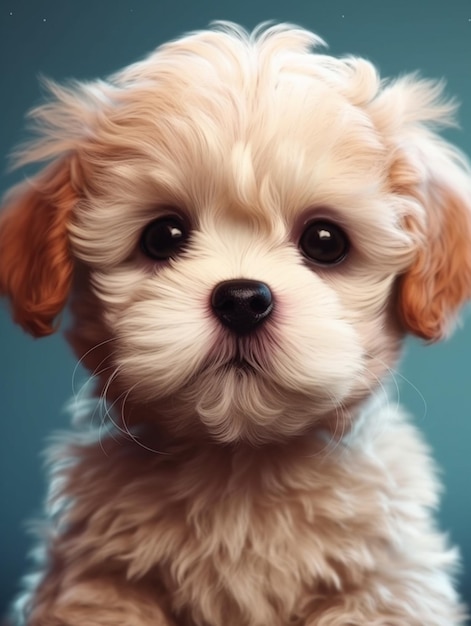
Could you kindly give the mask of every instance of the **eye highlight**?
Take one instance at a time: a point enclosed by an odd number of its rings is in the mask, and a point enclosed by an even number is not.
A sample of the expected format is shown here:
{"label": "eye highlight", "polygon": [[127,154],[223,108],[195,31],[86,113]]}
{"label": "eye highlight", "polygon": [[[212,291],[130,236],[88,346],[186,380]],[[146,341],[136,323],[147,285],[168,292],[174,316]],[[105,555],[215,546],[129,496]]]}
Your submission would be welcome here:
{"label": "eye highlight", "polygon": [[317,219],[307,223],[299,240],[299,247],[303,255],[310,261],[323,266],[329,266],[336,265],[342,262],[348,254],[350,247],[349,239],[343,229],[334,223],[324,219]]}
{"label": "eye highlight", "polygon": [[166,215],[158,218],[148,224],[142,233],[140,240],[140,248],[145,255],[154,260],[161,261],[176,257],[183,249],[189,237],[189,230],[183,219],[176,215]]}

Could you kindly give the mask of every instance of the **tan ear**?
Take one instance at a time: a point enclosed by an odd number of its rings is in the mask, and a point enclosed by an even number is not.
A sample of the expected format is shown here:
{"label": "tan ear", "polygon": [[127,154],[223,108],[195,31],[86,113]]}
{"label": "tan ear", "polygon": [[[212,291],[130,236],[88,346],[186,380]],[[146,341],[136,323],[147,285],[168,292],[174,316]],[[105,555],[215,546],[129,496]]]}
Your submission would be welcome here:
{"label": "tan ear", "polygon": [[72,261],[68,250],[67,221],[77,196],[71,186],[68,163],[63,162],[49,167],[32,181],[24,183],[13,189],[7,197],[4,209],[0,215],[0,294],[9,297],[15,321],[34,336],[38,337],[50,334],[55,331],[54,322],[66,303],[72,276]]}
{"label": "tan ear", "polygon": [[405,227],[412,235],[416,245],[415,258],[398,283],[399,314],[406,330],[424,339],[434,341],[441,339],[449,332],[461,306],[471,297],[471,169],[468,160],[460,151],[437,134],[436,129],[456,126],[457,103],[444,96],[444,83],[421,79],[417,74],[402,77],[390,83],[385,83],[369,106],[372,118],[386,145],[390,157],[389,182],[392,190],[403,202]]}
{"label": "tan ear", "polygon": [[471,298],[471,176],[461,155],[443,141],[432,141],[427,151],[427,145],[422,145],[419,153],[423,161],[419,166],[425,177],[420,184],[409,190],[409,195],[416,197],[425,210],[424,218],[420,225],[410,219],[408,225],[413,230],[418,231],[420,244],[414,262],[399,282],[399,299],[400,313],[406,329],[416,335],[427,340],[436,341],[446,336],[462,305]]}

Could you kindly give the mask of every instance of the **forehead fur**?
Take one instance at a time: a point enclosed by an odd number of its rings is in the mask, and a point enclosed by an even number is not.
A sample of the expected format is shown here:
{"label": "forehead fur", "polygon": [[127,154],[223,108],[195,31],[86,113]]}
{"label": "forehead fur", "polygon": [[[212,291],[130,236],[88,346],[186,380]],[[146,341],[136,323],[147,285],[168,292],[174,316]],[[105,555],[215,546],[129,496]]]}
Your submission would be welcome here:
{"label": "forehead fur", "polygon": [[[73,83],[67,87],[48,84],[54,99],[31,112],[41,136],[16,154],[18,164],[76,154],[76,174],[81,177],[85,193],[100,199],[104,217],[107,203],[116,212],[118,204],[145,211],[165,202],[185,206],[197,213],[207,208],[214,212],[248,213],[265,224],[281,213],[287,218],[311,206],[324,205],[368,214],[368,220],[375,219],[373,207],[384,201],[395,152],[387,135],[397,134],[399,122],[413,124],[422,115],[431,120],[445,119],[449,109],[438,105],[439,89],[424,82],[413,82],[414,90],[404,81],[385,90],[372,64],[360,58],[335,59],[312,50],[324,43],[316,35],[291,25],[262,26],[251,34],[232,24],[220,23],[212,30],[194,33],[158,48],[152,55],[103,81]],[[397,224],[403,210],[398,203],[379,218],[385,231],[403,237]]]}
{"label": "forehead fur", "polygon": [[263,180],[268,169],[276,180],[283,172],[302,195],[304,184],[301,166],[304,160],[316,168],[320,182],[334,162],[339,176],[352,178],[352,183],[375,167],[381,147],[370,120],[356,105],[369,100],[377,89],[378,79],[372,66],[364,60],[339,60],[309,51],[323,42],[318,37],[301,29],[285,25],[257,30],[251,35],[233,25],[223,24],[214,30],[193,34],[159,48],[147,58],[114,75],[106,82],[76,83],[67,88],[49,85],[55,99],[32,112],[41,127],[41,140],[19,155],[20,162],[53,158],[62,153],[78,151],[91,185],[94,172],[108,191],[110,181],[102,179],[102,163],[122,179],[150,176],[165,189],[191,189],[195,163],[199,169],[195,185],[204,177],[209,181],[217,169],[224,189],[235,185],[234,194],[243,203],[257,204],[256,189],[271,183]]}

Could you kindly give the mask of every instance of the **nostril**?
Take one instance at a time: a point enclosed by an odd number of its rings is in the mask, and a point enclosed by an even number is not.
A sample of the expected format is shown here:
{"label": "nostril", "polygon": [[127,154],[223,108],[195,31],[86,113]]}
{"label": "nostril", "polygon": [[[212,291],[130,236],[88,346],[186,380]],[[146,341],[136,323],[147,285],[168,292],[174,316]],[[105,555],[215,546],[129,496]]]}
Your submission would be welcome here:
{"label": "nostril", "polygon": [[256,313],[264,313],[272,301],[271,294],[268,290],[268,293],[262,295],[256,295],[251,298],[249,304],[252,310]]}
{"label": "nostril", "polygon": [[236,300],[233,294],[228,292],[224,290],[218,290],[213,292],[212,306],[223,312],[229,312],[234,310],[236,306]]}
{"label": "nostril", "polygon": [[223,281],[214,288],[211,298],[211,305],[215,314],[224,325],[239,334],[249,333],[270,315],[273,308],[273,298],[270,288],[263,282],[245,279]]}

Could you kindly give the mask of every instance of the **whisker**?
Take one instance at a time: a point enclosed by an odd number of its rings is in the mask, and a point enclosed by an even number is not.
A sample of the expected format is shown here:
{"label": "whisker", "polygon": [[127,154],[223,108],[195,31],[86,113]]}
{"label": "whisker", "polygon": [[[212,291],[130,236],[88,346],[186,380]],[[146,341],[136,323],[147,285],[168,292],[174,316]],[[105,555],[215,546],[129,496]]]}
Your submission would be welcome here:
{"label": "whisker", "polygon": [[86,393],[87,388],[94,379],[102,374],[108,370],[113,368],[115,366],[111,365],[99,370],[97,369],[101,366],[105,359],[100,363],[98,365],[96,369],[92,372],[90,374],[85,380],[82,384],[79,390],[74,395],[74,400],[78,402],[81,400],[81,396]]}
{"label": "whisker", "polygon": [[[121,393],[110,405],[106,401],[106,397],[108,390],[113,378],[119,373],[119,368],[118,366],[108,380],[101,394],[101,398],[104,402],[105,410],[100,429],[100,434],[107,418],[115,428],[129,439],[144,449],[157,454],[169,454],[152,448],[145,445],[140,441],[136,437],[130,430],[126,422],[124,412],[125,404],[130,394],[137,387],[139,383],[135,383],[132,387],[125,392]],[[121,404],[121,423],[123,424],[124,428],[113,419],[111,412],[112,409],[119,401],[123,396],[124,398]],[[100,444],[103,450],[103,447],[100,440]],[[109,435],[113,436],[112,431]]]}
{"label": "whisker", "polygon": [[126,402],[130,394],[138,385],[136,382],[128,391],[124,397],[121,408],[121,420],[130,438],[138,445],[144,449],[153,453],[164,455],[168,455],[170,454],[162,451],[156,450],[147,446],[140,441],[138,439],[129,429],[126,422],[125,415],[124,411]]}
{"label": "whisker", "polygon": [[92,426],[96,414],[100,404],[100,398],[96,399],[91,394],[88,400],[88,404],[92,404],[95,399],[95,405],[93,410],[90,415],[90,409],[88,410],[84,409],[82,405],[87,404],[86,395],[92,383],[96,377],[101,375],[108,370],[115,367],[111,365],[99,370],[97,369],[101,366],[105,359],[100,362],[95,369],[85,380],[68,405],[69,412],[72,413],[72,423],[79,425],[86,416],[81,415],[86,411],[89,422]]}
{"label": "whisker", "polygon": [[413,382],[397,370],[391,367],[381,359],[379,357],[372,355],[368,355],[370,358],[375,360],[379,363],[391,374],[391,378],[393,379],[396,386],[398,397],[396,408],[400,405],[400,389],[397,383],[396,377],[401,379],[413,389],[416,393],[420,399],[423,406],[423,414],[417,419],[422,420],[426,419],[428,412],[428,405],[426,400],[424,396],[420,390],[416,386]]}
{"label": "whisker", "polygon": [[[376,382],[376,386],[373,386],[367,379],[363,381],[368,390],[373,393],[379,388],[381,391],[384,398],[384,402],[387,407],[391,406],[390,405],[390,394],[387,388],[384,384],[382,379],[371,370],[367,370],[370,377]],[[391,372],[391,377],[394,382],[395,387],[396,391],[396,404],[395,408],[398,409],[400,402],[400,392],[399,387],[396,380],[393,372]]]}
{"label": "whisker", "polygon": [[[108,420],[114,426],[116,430],[120,432],[126,436],[129,434],[118,424],[114,420],[111,414],[111,410],[114,406],[124,394],[124,392],[115,399],[112,404],[109,404],[106,399],[107,394],[110,386],[113,380],[119,373],[121,369],[121,366],[117,366],[111,375],[108,379],[100,395],[99,400],[104,408],[104,412],[102,416],[101,429],[106,420]],[[112,433],[109,434],[113,437]]]}
{"label": "whisker", "polygon": [[[116,340],[117,338],[113,337],[105,340],[95,345],[83,354],[80,358],[76,363],[73,371],[71,377],[71,381],[72,393],[75,397],[76,394],[75,387],[75,379],[78,369],[86,357],[93,352],[93,351],[106,344]],[[107,355],[100,364],[102,363],[111,355]]]}
{"label": "whisker", "polygon": [[[336,419],[334,431],[327,446],[327,454],[333,454],[341,444],[346,430],[344,418],[339,419],[340,411],[346,412],[347,410],[342,400],[335,400],[335,398],[331,397],[332,402],[335,403],[335,413]],[[339,434],[339,423],[340,425],[340,437]]]}
{"label": "whisker", "polygon": [[328,392],[329,398],[331,401],[335,411],[335,425],[333,433],[331,433],[324,447],[320,450],[309,455],[310,458],[314,458],[321,455],[330,455],[334,453],[337,448],[341,446],[344,435],[346,431],[345,420],[340,418],[340,410],[347,412],[348,410],[345,406],[342,400],[336,398]]}

